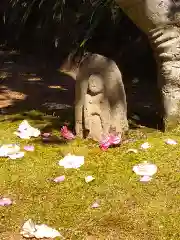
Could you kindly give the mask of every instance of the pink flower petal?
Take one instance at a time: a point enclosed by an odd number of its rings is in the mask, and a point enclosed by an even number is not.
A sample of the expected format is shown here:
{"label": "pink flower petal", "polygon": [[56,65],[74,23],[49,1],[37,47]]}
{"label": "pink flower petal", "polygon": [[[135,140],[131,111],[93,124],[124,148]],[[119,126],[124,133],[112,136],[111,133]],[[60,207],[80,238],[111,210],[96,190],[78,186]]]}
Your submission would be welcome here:
{"label": "pink flower petal", "polygon": [[102,136],[102,138],[100,142],[100,147],[103,149],[107,149],[110,145],[111,144],[110,141],[110,137],[108,136]]}
{"label": "pink flower petal", "polygon": [[26,145],[28,146],[24,146],[24,150],[29,151],[34,151],[34,146]]}
{"label": "pink flower petal", "polygon": [[111,135],[110,138],[111,144],[118,145],[121,141],[120,137],[115,135]]}
{"label": "pink flower petal", "polygon": [[44,133],[43,132],[42,137],[47,138],[49,138],[51,135],[51,133]]}
{"label": "pink flower petal", "polygon": [[107,138],[102,140],[100,143],[100,148],[103,150],[107,150],[111,144],[108,136]]}
{"label": "pink flower petal", "polygon": [[0,201],[0,206],[8,206],[12,204],[12,200],[9,198],[1,198]]}
{"label": "pink flower petal", "polygon": [[102,150],[106,150],[110,147],[108,146],[117,145],[121,142],[121,138],[117,135],[110,134],[107,136],[102,136],[102,140],[100,142],[100,147]]}
{"label": "pink flower petal", "polygon": [[100,146],[100,148],[104,151],[106,151],[108,148],[108,146],[102,146],[104,145]]}
{"label": "pink flower petal", "polygon": [[92,208],[99,208],[100,206],[101,205],[97,202],[94,202],[91,207]]}
{"label": "pink flower petal", "polygon": [[60,131],[62,136],[66,139],[69,140],[75,139],[75,135],[69,130],[68,130],[67,126],[63,126]]}
{"label": "pink flower petal", "polygon": [[65,176],[63,174],[62,176],[56,177],[53,181],[57,183],[62,182],[65,180]]}

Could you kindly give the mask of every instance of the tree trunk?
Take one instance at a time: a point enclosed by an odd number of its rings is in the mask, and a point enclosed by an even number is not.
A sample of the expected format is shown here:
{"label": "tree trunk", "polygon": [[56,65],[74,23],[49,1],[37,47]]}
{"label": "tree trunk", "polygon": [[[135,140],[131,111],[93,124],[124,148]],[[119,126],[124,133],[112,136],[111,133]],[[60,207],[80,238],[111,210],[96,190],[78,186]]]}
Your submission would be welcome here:
{"label": "tree trunk", "polygon": [[157,29],[150,31],[150,40],[152,41],[152,45],[154,49],[158,67],[158,84],[162,97],[162,106],[163,104],[162,112],[164,119],[164,129],[170,129],[174,127],[179,123],[180,117],[180,31],[179,27],[170,25],[164,28]]}
{"label": "tree trunk", "polygon": [[116,0],[119,5],[123,10],[138,27],[145,33],[149,36],[150,41],[154,51],[156,57],[158,73],[158,80],[157,80],[161,95],[161,112],[163,120],[164,130],[167,130],[176,127],[180,120],[180,26],[179,7],[175,1],[165,0],[120,0]]}

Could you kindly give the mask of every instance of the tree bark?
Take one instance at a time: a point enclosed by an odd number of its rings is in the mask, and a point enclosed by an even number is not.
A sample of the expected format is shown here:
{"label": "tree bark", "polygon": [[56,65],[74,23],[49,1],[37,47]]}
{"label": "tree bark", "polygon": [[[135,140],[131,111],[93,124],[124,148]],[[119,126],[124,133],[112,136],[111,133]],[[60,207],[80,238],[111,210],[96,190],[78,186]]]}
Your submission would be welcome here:
{"label": "tree bark", "polygon": [[158,70],[158,86],[159,86],[162,98],[162,109],[164,130],[172,129],[179,123],[180,119],[180,30],[178,26],[169,25],[165,28],[157,29],[150,31],[150,39],[152,43],[152,46],[154,50],[157,62]]}
{"label": "tree bark", "polygon": [[157,63],[157,67],[158,73],[157,80],[161,95],[161,106],[160,113],[163,119],[163,126],[164,130],[172,129],[172,128],[176,127],[180,120],[180,20],[179,7],[175,1],[169,0],[129,0],[116,0],[119,5],[122,9],[143,32],[148,36],[154,51],[154,53]]}

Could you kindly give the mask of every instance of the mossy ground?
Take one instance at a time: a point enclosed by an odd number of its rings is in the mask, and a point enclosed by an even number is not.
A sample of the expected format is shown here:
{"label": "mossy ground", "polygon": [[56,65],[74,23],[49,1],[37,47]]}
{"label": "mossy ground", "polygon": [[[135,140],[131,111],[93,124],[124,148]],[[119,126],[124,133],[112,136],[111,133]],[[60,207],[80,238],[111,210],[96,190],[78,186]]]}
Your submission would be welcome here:
{"label": "mossy ground", "polygon": [[[180,162],[180,149],[179,144],[174,146],[164,144],[165,138],[172,138],[180,142],[179,130],[164,134],[157,131],[150,131],[140,129],[131,131],[130,136],[136,137],[137,141],[125,144],[116,148],[111,148],[104,152],[98,148],[98,144],[88,141],[79,139],[69,142],[43,143],[41,139],[23,140],[16,137],[13,133],[23,119],[27,119],[33,126],[43,128],[51,125],[54,134],[59,136],[58,124],[60,129],[61,124],[58,119],[51,117],[43,116],[39,113],[34,114],[34,119],[31,114],[11,116],[2,116],[0,126],[0,144],[11,143],[18,143],[22,147],[27,144],[35,145],[35,152],[26,152],[24,159],[11,160],[4,158],[0,158],[0,189],[1,195],[12,198],[14,202],[12,206],[0,208],[0,231],[1,239],[9,240],[11,235],[19,232],[22,225],[29,217],[38,223],[45,223],[57,229],[61,232],[65,239],[88,239],[87,236],[93,236],[97,239],[108,240],[106,239],[139,240],[151,239],[154,240],[175,240],[180,239],[180,230],[179,225],[180,217],[179,213],[180,207],[180,186],[179,182],[180,178],[179,170]],[[139,177],[132,172],[133,165],[145,160],[155,163],[158,167],[158,171],[151,182],[144,184],[139,182]],[[69,169],[66,170],[58,165],[58,161],[67,153],[72,153],[85,156],[85,163],[79,170]],[[132,148],[139,148],[144,141],[148,141],[153,146],[149,149],[138,153],[126,153],[127,149]],[[66,175],[66,181],[56,184],[49,180],[60,175]],[[88,175],[93,175],[96,179],[90,183],[85,183],[84,177]],[[100,207],[96,209],[92,209],[90,205],[97,200],[100,200]],[[141,131],[146,132],[147,140],[138,136],[144,136]]]}

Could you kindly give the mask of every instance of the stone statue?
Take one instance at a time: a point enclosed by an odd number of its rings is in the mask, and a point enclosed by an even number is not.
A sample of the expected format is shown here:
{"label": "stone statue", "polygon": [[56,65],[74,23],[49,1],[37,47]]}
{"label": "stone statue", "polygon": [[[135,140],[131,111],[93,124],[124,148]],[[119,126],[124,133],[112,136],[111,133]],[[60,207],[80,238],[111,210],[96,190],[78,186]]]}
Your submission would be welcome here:
{"label": "stone statue", "polygon": [[103,135],[107,135],[113,128],[120,136],[123,132],[128,130],[127,113],[127,108],[126,97],[123,83],[121,74],[115,62],[112,60],[100,55],[96,54],[91,54],[89,53],[81,63],[78,72],[76,80],[76,101],[75,110],[76,132],[77,136],[82,137],[86,137],[91,138],[94,140],[99,141]]}

